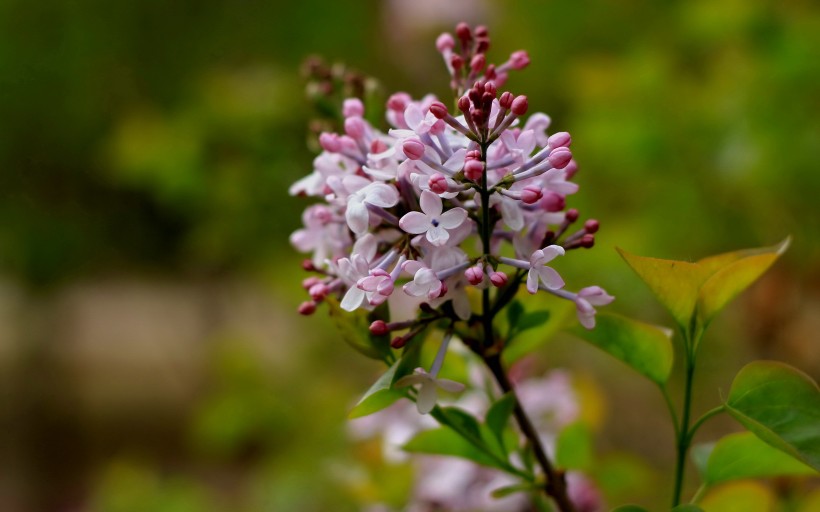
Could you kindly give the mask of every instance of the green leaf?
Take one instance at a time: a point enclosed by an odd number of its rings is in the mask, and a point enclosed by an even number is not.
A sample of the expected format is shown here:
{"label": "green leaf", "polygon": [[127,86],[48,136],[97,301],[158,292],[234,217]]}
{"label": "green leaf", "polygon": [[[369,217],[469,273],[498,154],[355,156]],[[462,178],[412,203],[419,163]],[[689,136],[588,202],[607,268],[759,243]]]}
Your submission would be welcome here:
{"label": "green leaf", "polygon": [[329,296],[324,300],[328,305],[330,317],[339,333],[340,337],[350,346],[367,357],[383,361],[392,353],[387,337],[382,336],[378,337],[370,334],[366,312],[360,310],[349,312],[342,310],[335,298]]}
{"label": "green leaf", "polygon": [[572,333],[622,361],[644,376],[661,385],[668,379],[673,364],[673,352],[670,332],[656,326],[609,313],[599,313],[597,317],[595,328],[590,330],[577,326],[571,329]]}
{"label": "green leaf", "polygon": [[716,443],[703,443],[692,446],[690,450],[690,456],[701,478],[703,479],[706,472],[709,458],[714,448]]}
{"label": "green leaf", "polygon": [[820,390],[815,382],[807,375],[783,363],[771,361],[756,361],[745,366],[734,379],[726,404],[727,410],[734,418],[765,442],[785,452],[815,469],[820,471]]}
{"label": "green leaf", "polygon": [[762,275],[786,249],[790,242],[789,237],[778,245],[766,248],[741,250],[705,258],[695,263],[646,257],[631,254],[619,248],[617,250],[627,263],[648,286],[661,303],[665,306],[684,332],[692,334],[691,329],[695,320],[703,327],[729,302]]}
{"label": "green leaf", "polygon": [[[566,325],[566,321],[569,317],[574,315],[575,308],[572,302],[553,296],[548,297],[538,297],[538,300],[549,308],[549,316],[546,323],[540,325],[540,329],[531,329],[527,332],[515,328],[511,325],[510,329],[515,340],[504,347],[503,356],[505,362],[509,365],[544,345],[559,331]],[[535,315],[531,318],[535,319],[546,311],[533,311],[523,315]],[[548,294],[540,294],[544,296]]]}
{"label": "green leaf", "polygon": [[444,455],[464,458],[485,466],[504,469],[503,465],[494,457],[481,449],[448,427],[442,427],[437,429],[422,431],[402,447],[404,450],[413,453],[420,453],[436,455]]}
{"label": "green leaf", "polygon": [[704,512],[703,509],[695,505],[689,504],[685,504],[675,507],[671,512]]}
{"label": "green leaf", "polygon": [[377,380],[347,415],[350,419],[362,417],[374,413],[391,405],[399,399],[405,396],[404,392],[392,388],[392,384],[397,379],[396,374],[402,360],[398,360],[383,374]]}
{"label": "green leaf", "polygon": [[509,326],[508,339],[512,337],[515,327],[518,323],[521,317],[524,313],[524,308],[522,304],[519,300],[512,300],[506,308],[506,315],[508,326]]}
{"label": "green leaf", "polygon": [[519,492],[531,492],[540,489],[543,484],[536,482],[527,482],[523,483],[501,487],[496,489],[491,492],[491,496],[496,499],[503,498]]}
{"label": "green leaf", "polygon": [[762,441],[750,432],[743,432],[729,435],[721,439],[715,446],[708,460],[704,480],[707,485],[711,485],[731,480],[766,477],[816,475],[816,471],[781,451],[770,446]]}
{"label": "green leaf", "polygon": [[612,510],[611,512],[649,512],[645,508],[635,505],[628,504],[630,505],[624,505]]}
{"label": "green leaf", "polygon": [[492,433],[496,436],[498,440],[503,442],[503,438],[504,432],[509,423],[509,420],[515,408],[515,396],[511,393],[507,393],[491,405],[485,417],[485,422]]}
{"label": "green leaf", "polygon": [[704,512],[771,512],[774,508],[776,498],[770,489],[758,482],[752,481],[742,481],[720,485],[709,492],[698,504]]}
{"label": "green leaf", "polygon": [[588,427],[583,422],[575,422],[565,427],[560,433],[556,442],[556,464],[563,469],[576,470],[587,470],[591,465],[593,457],[593,439]]}

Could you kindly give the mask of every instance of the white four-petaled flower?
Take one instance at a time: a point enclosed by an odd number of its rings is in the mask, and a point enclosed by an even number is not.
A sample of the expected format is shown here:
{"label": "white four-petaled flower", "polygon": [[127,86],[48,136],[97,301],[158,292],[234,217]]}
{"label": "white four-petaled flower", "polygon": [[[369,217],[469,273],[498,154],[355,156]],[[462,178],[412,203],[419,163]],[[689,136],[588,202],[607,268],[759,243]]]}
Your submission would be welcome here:
{"label": "white four-petaled flower", "polygon": [[428,241],[435,246],[441,246],[447,243],[450,236],[448,230],[457,229],[467,218],[467,211],[459,207],[443,212],[443,206],[441,198],[430,190],[423,190],[420,199],[421,212],[412,211],[404,215],[400,220],[399,225],[406,233],[419,234],[425,233]]}
{"label": "white four-petaled flower", "polygon": [[395,382],[395,387],[404,387],[419,384],[418,395],[416,401],[417,407],[420,414],[427,414],[435,407],[437,399],[437,387],[452,393],[456,393],[465,389],[465,385],[448,379],[439,379],[433,374],[428,372],[422,368],[416,368],[413,374],[404,376]]}
{"label": "white four-petaled flower", "polygon": [[540,280],[548,289],[559,289],[564,286],[564,282],[560,275],[552,268],[545,265],[559,255],[564,255],[565,251],[563,247],[556,245],[551,245],[545,248],[537,250],[533,252],[530,258],[530,266],[527,278],[527,289],[529,293],[533,294],[537,293]]}

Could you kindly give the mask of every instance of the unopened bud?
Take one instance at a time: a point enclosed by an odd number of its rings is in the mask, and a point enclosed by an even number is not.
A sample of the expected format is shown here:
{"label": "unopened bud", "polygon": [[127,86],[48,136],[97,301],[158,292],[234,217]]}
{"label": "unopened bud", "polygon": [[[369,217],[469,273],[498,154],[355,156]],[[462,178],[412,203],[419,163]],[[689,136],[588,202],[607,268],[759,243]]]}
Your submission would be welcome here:
{"label": "unopened bud", "polygon": [[392,339],[390,344],[392,348],[397,349],[404,347],[404,346],[407,342],[406,338],[402,336],[399,336]]}
{"label": "unopened bud", "polygon": [[447,117],[449,113],[447,107],[443,103],[439,101],[435,101],[430,105],[429,110],[437,119],[443,119]]}
{"label": "unopened bud", "polygon": [[479,266],[475,266],[468,268],[465,272],[465,277],[471,285],[475,286],[479,284],[483,281],[484,274],[483,269]]}
{"label": "unopened bud", "polygon": [[477,54],[471,59],[470,66],[471,71],[478,72],[482,70],[486,65],[486,58],[484,54],[480,53]]}
{"label": "unopened bud", "polygon": [[466,96],[462,96],[458,101],[457,105],[459,109],[462,113],[466,114],[469,112],[471,103],[469,98]]}
{"label": "unopened bud", "polygon": [[485,93],[486,93],[490,94],[494,99],[497,95],[497,87],[494,82],[490,81],[489,81],[485,83],[484,89]]}
{"label": "unopened bud", "polygon": [[366,130],[366,125],[361,117],[349,117],[345,119],[344,126],[346,134],[352,138],[358,140],[363,138]]}
{"label": "unopened bud", "polygon": [[527,113],[528,107],[528,99],[524,94],[519,96],[515,97],[511,105],[511,110],[516,116],[521,116]]}
{"label": "unopened bud", "polygon": [[465,22],[461,22],[457,24],[455,31],[458,38],[463,42],[469,42],[472,38],[472,34],[469,26]]}
{"label": "unopened bud", "polygon": [[478,182],[481,178],[484,170],[484,165],[482,161],[474,159],[465,162],[464,169],[464,174],[466,178],[472,181]]}
{"label": "unopened bud", "polygon": [[311,297],[315,302],[319,302],[327,296],[329,292],[329,288],[326,284],[322,283],[318,283],[312,286],[311,286],[308,292]]}
{"label": "unopened bud", "polygon": [[482,25],[479,25],[475,27],[474,32],[477,38],[478,37],[484,37],[484,38],[488,37],[488,30],[486,26]]}
{"label": "unopened bud", "polygon": [[566,206],[566,201],[565,197],[557,193],[551,191],[547,191],[543,196],[540,204],[542,208],[548,212],[555,212],[562,211]]}
{"label": "unopened bud", "polygon": [[476,38],[476,46],[475,51],[482,54],[487,52],[490,46],[490,42],[489,38]]}
{"label": "unopened bud", "polygon": [[519,70],[524,68],[529,65],[530,59],[527,52],[523,50],[521,50],[512,53],[510,57],[510,64],[513,69]]}
{"label": "unopened bud", "polygon": [[370,149],[371,154],[377,154],[385,152],[389,149],[385,142],[379,139],[375,139],[371,142]]}
{"label": "unopened bud", "polygon": [[439,173],[435,173],[430,177],[428,181],[428,185],[431,191],[437,194],[442,194],[448,192],[448,184],[446,178],[443,174]]}
{"label": "unopened bud", "polygon": [[599,229],[599,222],[594,219],[590,219],[585,222],[584,227],[585,231],[590,234],[592,234],[596,233]]}
{"label": "unopened bud", "polygon": [[411,102],[411,97],[406,93],[399,92],[391,95],[388,99],[387,104],[387,108],[391,110],[403,113],[407,106]]}
{"label": "unopened bud", "polygon": [[443,33],[438,36],[436,42],[436,46],[439,52],[443,52],[446,50],[450,50],[454,48],[455,42],[451,34],[447,33]]}
{"label": "unopened bud", "polygon": [[567,132],[558,132],[551,135],[548,139],[548,146],[554,149],[561,147],[568,147],[571,143],[571,135]]}
{"label": "unopened bud", "polygon": [[361,100],[357,98],[349,98],[345,100],[344,99],[342,112],[344,117],[351,117],[356,116],[360,117],[364,115],[364,106]]}
{"label": "unopened bud", "polygon": [[315,276],[310,276],[312,277],[305,278],[302,282],[302,287],[306,290],[308,290],[317,284],[321,282],[321,279]]}
{"label": "unopened bud", "polygon": [[567,211],[565,215],[565,220],[570,223],[573,223],[577,221],[579,217],[579,213],[577,209],[573,208]]}
{"label": "unopened bud", "polygon": [[572,159],[572,155],[571,151],[566,148],[561,147],[554,150],[549,154],[548,159],[549,163],[556,169],[561,169],[565,167],[570,161]]}
{"label": "unopened bud", "polygon": [[508,276],[503,272],[491,272],[490,275],[490,280],[493,285],[497,287],[501,287],[507,284],[508,280]]}
{"label": "unopened bud", "polygon": [[377,320],[372,322],[369,328],[370,333],[376,336],[382,336],[388,334],[390,331],[386,323],[382,320]]}
{"label": "unopened bud", "polygon": [[301,266],[303,270],[308,271],[316,271],[316,268],[313,262],[309,259],[306,259],[302,261]]}
{"label": "unopened bud", "polygon": [[404,153],[409,159],[414,160],[418,160],[422,158],[425,152],[425,148],[423,143],[417,139],[412,139],[412,138],[404,141],[402,145],[402,149]]}
{"label": "unopened bud", "polygon": [[312,315],[316,310],[316,303],[312,301],[305,301],[299,305],[298,309],[298,313],[302,315],[307,316]]}
{"label": "unopened bud", "polygon": [[512,104],[514,97],[509,91],[505,91],[499,98],[499,103],[502,108],[509,110]]}
{"label": "unopened bud", "polygon": [[522,189],[521,194],[521,201],[525,204],[533,204],[540,200],[543,194],[541,188],[537,186],[533,185],[528,185]]}
{"label": "unopened bud", "polygon": [[337,134],[324,132],[319,135],[319,143],[322,148],[326,151],[332,153],[336,153],[340,151],[341,147],[341,143]]}
{"label": "unopened bud", "polygon": [[581,239],[579,245],[584,248],[591,248],[593,247],[595,242],[595,238],[593,234],[586,234],[581,237]]}
{"label": "unopened bud", "polygon": [[451,67],[455,70],[459,70],[460,69],[464,66],[464,62],[463,58],[459,55],[457,54],[453,54],[450,58],[450,63]]}
{"label": "unopened bud", "polygon": [[567,165],[564,169],[566,174],[566,179],[568,180],[572,178],[577,172],[578,171],[578,167],[577,163],[573,158]]}

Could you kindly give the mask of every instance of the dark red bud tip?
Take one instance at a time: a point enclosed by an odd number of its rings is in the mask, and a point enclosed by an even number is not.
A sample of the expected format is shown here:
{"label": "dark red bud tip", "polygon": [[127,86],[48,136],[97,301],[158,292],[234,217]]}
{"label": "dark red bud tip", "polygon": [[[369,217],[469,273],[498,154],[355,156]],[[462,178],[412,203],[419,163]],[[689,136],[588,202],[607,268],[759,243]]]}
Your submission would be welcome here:
{"label": "dark red bud tip", "polygon": [[500,106],[505,109],[509,110],[512,104],[514,97],[509,91],[505,91],[501,96],[499,100]]}
{"label": "dark red bud tip", "polygon": [[514,99],[511,106],[511,110],[516,116],[521,116],[527,113],[528,107],[528,98],[524,95],[520,95]]}
{"label": "dark red bud tip", "polygon": [[469,113],[471,103],[469,98],[466,96],[462,96],[458,101],[457,105],[460,111],[466,114],[468,111]]}
{"label": "dark red bud tip", "polygon": [[447,107],[441,102],[437,101],[432,103],[429,109],[432,114],[438,119],[442,119],[446,118],[449,113]]}
{"label": "dark red bud tip", "polygon": [[578,210],[573,208],[568,210],[565,215],[565,218],[567,222],[572,223],[576,222],[579,218],[579,214]]}
{"label": "dark red bud tip", "polygon": [[472,38],[472,33],[470,28],[468,24],[464,22],[459,22],[456,26],[455,30],[457,37],[463,41],[470,41]]}
{"label": "dark red bud tip", "polygon": [[305,301],[299,305],[298,309],[298,313],[302,315],[307,316],[312,315],[316,310],[316,303],[312,301]]}
{"label": "dark red bud tip", "polygon": [[453,69],[457,70],[461,69],[464,65],[464,61],[462,57],[456,54],[455,54],[451,56],[450,60],[450,64]]}
{"label": "dark red bud tip", "polygon": [[584,235],[583,235],[580,241],[580,246],[588,249],[593,247],[595,243],[595,238],[593,234],[586,234]]}
{"label": "dark red bud tip", "polygon": [[486,93],[490,94],[493,98],[497,97],[497,88],[494,82],[490,81],[489,81],[485,84],[484,88],[485,92]]}
{"label": "dark red bud tip", "polygon": [[487,27],[483,25],[478,25],[477,27],[476,25],[474,32],[477,37],[488,37],[489,33]]}
{"label": "dark red bud tip", "polygon": [[403,337],[399,336],[392,339],[390,344],[392,348],[397,349],[402,348],[407,343],[407,339]]}
{"label": "dark red bud tip", "polygon": [[590,219],[585,222],[584,227],[585,231],[590,234],[596,233],[599,229],[599,222],[594,219]]}
{"label": "dark red bud tip", "polygon": [[380,320],[375,320],[377,321],[372,322],[369,328],[371,334],[378,336],[382,336],[387,334],[390,332],[388,326],[384,321]]}
{"label": "dark red bud tip", "polygon": [[303,270],[308,271],[316,271],[316,268],[313,262],[309,259],[306,259],[302,261],[301,266]]}
{"label": "dark red bud tip", "polygon": [[483,37],[485,38],[477,38],[476,43],[476,52],[482,54],[486,53],[490,46],[489,38]]}

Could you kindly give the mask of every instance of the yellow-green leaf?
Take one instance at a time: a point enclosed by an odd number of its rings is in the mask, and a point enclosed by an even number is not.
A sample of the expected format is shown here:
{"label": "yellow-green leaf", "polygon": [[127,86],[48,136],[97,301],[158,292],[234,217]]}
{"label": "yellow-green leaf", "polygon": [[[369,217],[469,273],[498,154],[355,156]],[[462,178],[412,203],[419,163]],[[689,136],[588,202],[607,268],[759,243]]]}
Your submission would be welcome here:
{"label": "yellow-green leaf", "polygon": [[668,379],[673,364],[673,351],[671,341],[671,332],[656,326],[609,313],[601,313],[597,315],[595,328],[590,330],[577,326],[571,330],[572,333],[624,362],[638,372],[661,385]]}
{"label": "yellow-green leaf", "polygon": [[775,512],[775,496],[771,490],[758,482],[750,481],[733,482],[716,487],[705,496],[699,503],[704,512]]}

